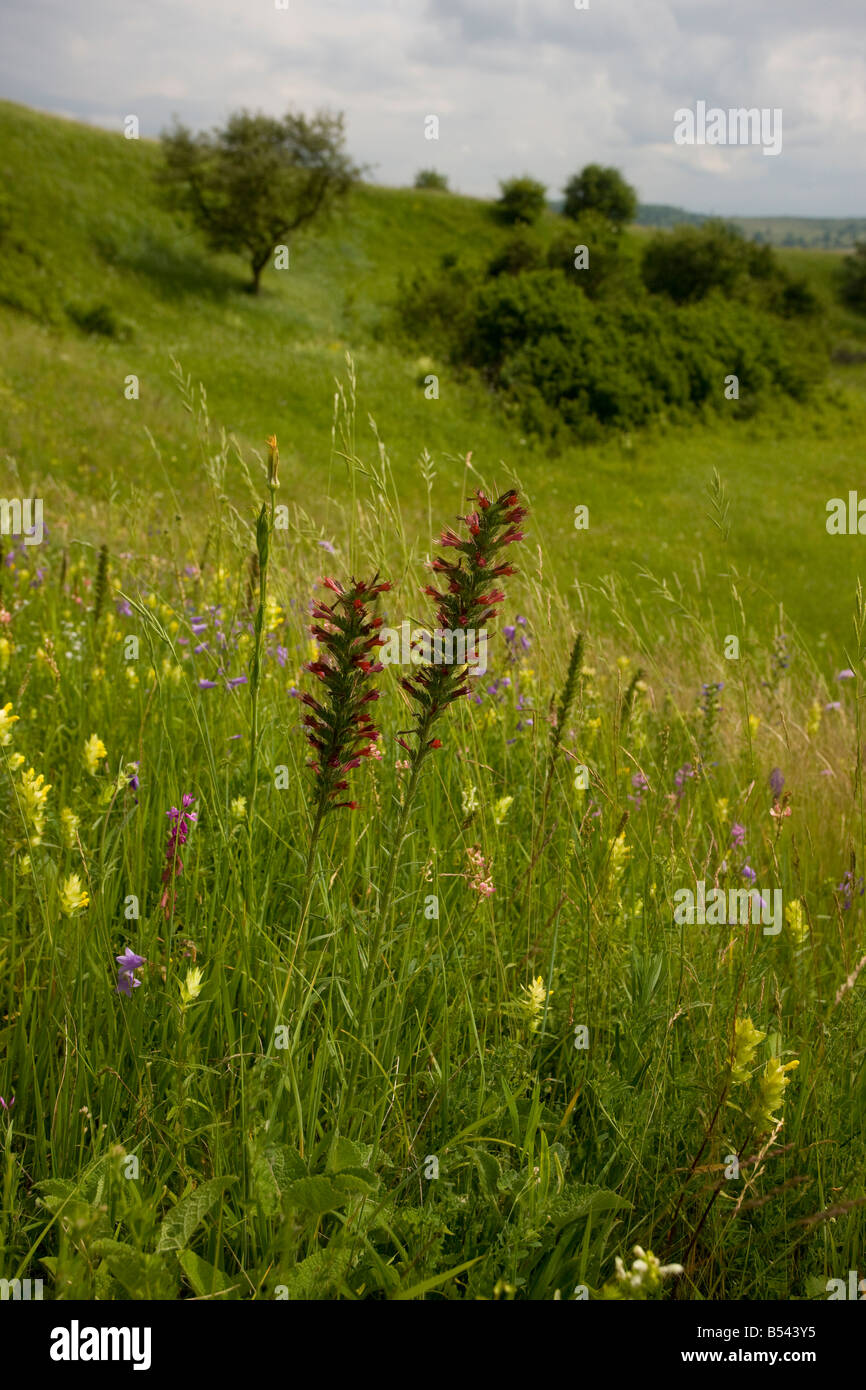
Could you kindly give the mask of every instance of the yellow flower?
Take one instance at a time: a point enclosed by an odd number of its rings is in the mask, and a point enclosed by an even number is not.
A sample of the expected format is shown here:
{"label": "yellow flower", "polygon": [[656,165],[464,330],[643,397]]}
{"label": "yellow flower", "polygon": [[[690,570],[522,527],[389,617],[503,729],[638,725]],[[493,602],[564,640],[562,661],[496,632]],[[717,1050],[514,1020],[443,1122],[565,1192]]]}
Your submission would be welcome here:
{"label": "yellow flower", "polygon": [[22,766],[25,761],[24,755],[18,753],[14,753],[8,757],[8,765],[10,770],[14,772],[20,767]]}
{"label": "yellow flower", "polygon": [[72,873],[66,878],[61,887],[60,894],[60,907],[65,916],[72,917],[76,913],[87,908],[90,900],[88,894],[84,891],[80,877],[77,873]]}
{"label": "yellow flower", "polygon": [[731,1076],[732,1084],[745,1084],[749,1079],[750,1071],[758,1045],[765,1039],[766,1033],[756,1029],[750,1018],[737,1018],[735,1025],[734,1055],[731,1067]]}
{"label": "yellow flower", "polygon": [[267,598],[264,619],[264,632],[269,633],[274,632],[284,621],[285,616],[282,607],[269,595]]}
{"label": "yellow flower", "polygon": [[4,670],[8,667],[11,654],[15,649],[9,638],[4,636],[0,638],[0,669]]}
{"label": "yellow flower", "polygon": [[203,970],[198,967],[189,967],[185,980],[180,982],[180,987],[182,1002],[185,1007],[197,999],[203,986]]}
{"label": "yellow flower", "polygon": [[761,723],[760,717],[754,714],[749,714],[749,728],[751,736],[754,737]]}
{"label": "yellow flower", "polygon": [[818,733],[822,718],[822,706],[818,700],[813,700],[809,710],[809,716],[807,722],[807,733],[810,737],[814,737]]}
{"label": "yellow flower", "polygon": [[790,1079],[786,1074],[789,1070],[796,1069],[800,1063],[796,1059],[782,1065],[778,1058],[773,1057],[768,1060],[761,1078],[759,1094],[749,1113],[761,1132],[766,1128],[774,1128],[779,1122],[779,1117],[772,1113],[783,1104],[784,1092]]}
{"label": "yellow flower", "polygon": [[552,996],[552,991],[547,991],[542,975],[534,978],[530,985],[522,987],[525,997],[521,1002],[529,1020],[532,1031],[536,1031],[547,1000]]}
{"label": "yellow flower", "polygon": [[500,826],[503,822],[513,801],[513,796],[505,796],[496,801],[493,812],[494,823]]}
{"label": "yellow flower", "polygon": [[135,686],[139,683],[139,679],[137,673],[131,665],[127,664],[125,668],[125,675],[128,682],[131,686]]}
{"label": "yellow flower", "polygon": [[477,794],[477,788],[473,786],[462,791],[462,815],[467,816],[472,814],[478,809],[479,805]]}
{"label": "yellow flower", "polygon": [[785,917],[792,939],[796,945],[801,945],[809,935],[809,926],[805,919],[803,902],[799,900],[795,900],[787,905],[785,909]]}
{"label": "yellow flower", "polygon": [[83,756],[88,773],[97,774],[100,760],[107,756],[107,749],[99,737],[94,732],[85,743]]}
{"label": "yellow flower", "polygon": [[241,795],[231,800],[231,812],[233,820],[239,822],[243,821],[246,815],[246,810],[247,800],[245,796]]}
{"label": "yellow flower", "polygon": [[72,849],[76,847],[78,828],[80,824],[80,819],[69,807],[64,807],[61,811],[60,817],[63,842],[66,848]]}
{"label": "yellow flower", "polygon": [[728,819],[729,813],[729,805],[728,798],[720,797],[716,799],[716,809],[720,820],[725,821]]}
{"label": "yellow flower", "polygon": [[12,738],[12,725],[16,722],[18,722],[20,717],[12,714],[13,705],[12,702],[7,702],[0,710],[0,746],[8,746]]}
{"label": "yellow flower", "polygon": [[625,655],[617,657],[617,666],[624,672],[631,663],[631,658]]}
{"label": "yellow flower", "polygon": [[626,866],[631,854],[631,847],[626,844],[625,831],[610,841],[610,885],[611,893],[618,899]]}
{"label": "yellow flower", "polygon": [[18,862],[19,871],[23,877],[32,874],[32,868],[31,859],[29,854],[21,855]]}
{"label": "yellow flower", "polygon": [[24,805],[24,814],[32,829],[31,844],[36,845],[41,843],[44,826],[45,804],[51,788],[50,784],[45,784],[44,774],[36,775],[32,766],[22,777],[19,785],[21,797]]}

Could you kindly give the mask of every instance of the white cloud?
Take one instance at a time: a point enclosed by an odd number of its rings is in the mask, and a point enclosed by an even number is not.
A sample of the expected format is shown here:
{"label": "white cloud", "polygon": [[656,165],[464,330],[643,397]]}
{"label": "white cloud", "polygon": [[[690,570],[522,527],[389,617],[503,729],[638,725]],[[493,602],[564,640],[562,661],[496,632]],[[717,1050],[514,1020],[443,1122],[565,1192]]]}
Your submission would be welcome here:
{"label": "white cloud", "polygon": [[[620,166],[645,201],[674,202],[700,210],[863,216],[862,150],[866,136],[866,71],[862,0],[726,0],[590,0],[590,10],[578,11],[566,0],[290,0],[288,10],[276,10],[272,0],[152,0],[143,6],[96,0],[70,7],[67,0],[5,0],[0,32],[0,87],[10,99],[115,127],[128,111],[138,114],[144,135],[156,135],[175,113],[191,127],[215,125],[238,105],[270,111],[325,106],[346,111],[351,152],[387,183],[407,183],[420,166],[435,164],[464,192],[494,194],[498,179],[526,170],[545,180],[554,195],[573,171],[591,159]],[[759,149],[696,150],[672,145],[673,112],[700,99],[725,108],[743,105],[783,108],[784,147],[778,159],[763,158]],[[440,141],[424,141],[423,122],[428,112],[440,115]]]}

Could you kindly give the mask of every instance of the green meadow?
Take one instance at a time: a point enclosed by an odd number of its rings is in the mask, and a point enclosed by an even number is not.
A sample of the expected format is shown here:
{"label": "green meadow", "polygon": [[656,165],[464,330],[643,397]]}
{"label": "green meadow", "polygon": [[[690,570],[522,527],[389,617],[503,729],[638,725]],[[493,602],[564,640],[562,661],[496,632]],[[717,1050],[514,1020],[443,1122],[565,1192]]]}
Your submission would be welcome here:
{"label": "green meadow", "polygon": [[[450,255],[493,256],[507,235],[485,202],[450,194],[360,185],[332,223],[292,244],[289,270],[269,269],[255,298],[240,259],[215,255],[155,201],[158,147],[0,103],[0,474],[4,498],[44,498],[45,543],[0,537],[0,1277],[42,1278],[55,1299],[826,1299],[829,1280],[866,1272],[866,1054],[862,717],[866,618],[859,536],[828,535],[826,502],[861,486],[866,397],[866,321],[835,302],[836,253],[790,248],[777,254],[819,297],[831,365],[810,401],[772,400],[753,413],[607,433],[600,443],[544,442],[484,380],[396,331],[400,286]],[[403,667],[365,670],[340,643],[350,620],[434,628],[438,593],[480,594],[494,561],[510,562],[491,588],[487,662],[461,697],[433,710],[406,687]],[[721,920],[684,920],[675,905],[701,885],[732,903]],[[321,788],[330,753],[352,805],[326,810]],[[376,728],[359,758],[350,756],[363,691]]]}

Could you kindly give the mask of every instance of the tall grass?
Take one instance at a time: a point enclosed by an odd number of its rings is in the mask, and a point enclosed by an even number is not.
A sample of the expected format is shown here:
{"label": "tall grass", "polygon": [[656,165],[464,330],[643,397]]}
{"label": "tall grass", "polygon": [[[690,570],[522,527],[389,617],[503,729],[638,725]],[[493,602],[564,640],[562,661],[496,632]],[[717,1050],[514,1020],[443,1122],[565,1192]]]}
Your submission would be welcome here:
{"label": "tall grass", "polygon": [[[0,705],[13,704],[0,738],[4,866],[0,931],[0,1093],[11,1108],[0,1110],[2,1274],[48,1273],[55,1298],[561,1298],[623,1295],[615,1264],[636,1242],[684,1269],[663,1283],[667,1298],[824,1298],[826,1281],[864,1263],[863,836],[859,745],[863,616],[835,672],[726,560],[725,536],[677,590],[648,572],[562,592],[547,565],[543,522],[532,520],[484,678],[450,708],[423,777],[396,737],[413,719],[397,669],[379,675],[380,754],[350,774],[357,808],[326,815],[316,830],[298,694],[314,690],[309,605],[323,574],[388,576],[384,621],[422,620],[430,537],[405,525],[385,444],[357,442],[353,381],[338,390],[328,507],[335,554],[301,505],[271,519],[265,565],[255,522],[268,498],[267,467],[211,426],[204,396],[179,374],[202,459],[199,507],[114,499],[100,527],[73,496],[56,489],[45,508],[54,521],[44,550],[4,543]],[[757,922],[734,926],[675,925],[674,894],[700,881],[741,888],[746,858],[759,886],[801,906],[772,937]],[[494,497],[522,480],[472,459],[456,483],[426,475],[431,516],[450,526],[476,486]],[[167,861],[171,811],[189,796],[197,816],[175,861]],[[769,1122],[760,1115],[772,1061],[798,1062]],[[116,958],[128,948],[146,960],[129,995],[117,992]],[[763,1034],[737,1083],[737,1019]],[[30,767],[49,784],[40,831],[25,786]],[[90,771],[83,750],[94,734],[105,748]],[[227,479],[247,490],[248,504],[235,507]],[[727,635],[740,637],[739,658],[724,659]],[[260,587],[250,586],[250,555],[258,551]],[[255,714],[249,676],[258,649]]]}

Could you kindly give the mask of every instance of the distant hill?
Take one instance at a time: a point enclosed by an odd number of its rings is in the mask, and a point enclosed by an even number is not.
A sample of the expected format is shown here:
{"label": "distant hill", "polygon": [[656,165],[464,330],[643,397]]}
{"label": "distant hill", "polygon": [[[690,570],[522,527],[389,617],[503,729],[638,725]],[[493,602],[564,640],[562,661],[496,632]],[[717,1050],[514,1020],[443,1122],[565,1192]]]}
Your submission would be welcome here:
{"label": "distant hill", "polygon": [[[723,219],[738,227],[751,240],[776,246],[824,249],[849,249],[859,240],[866,239],[866,218],[763,217],[727,217]],[[675,206],[662,204],[639,204],[636,225],[650,227],[669,228],[679,225],[701,225],[711,215],[691,212]]]}

